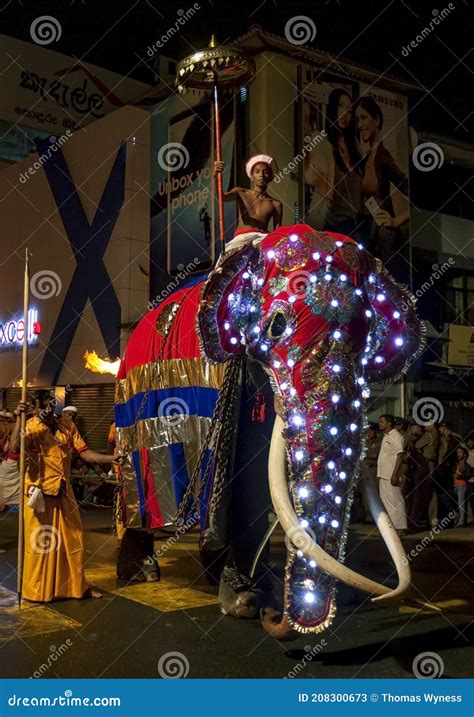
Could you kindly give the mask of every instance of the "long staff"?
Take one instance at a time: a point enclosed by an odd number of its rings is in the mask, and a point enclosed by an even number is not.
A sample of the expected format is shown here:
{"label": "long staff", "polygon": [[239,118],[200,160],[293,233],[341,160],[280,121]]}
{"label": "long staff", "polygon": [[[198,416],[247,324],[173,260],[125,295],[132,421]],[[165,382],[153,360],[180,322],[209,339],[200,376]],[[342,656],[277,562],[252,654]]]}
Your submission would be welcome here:
{"label": "long staff", "polygon": [[[20,482],[20,488],[18,542],[18,571],[17,582],[18,604],[19,610],[21,607],[21,602],[23,578],[24,546],[24,493],[25,471],[26,466],[25,443],[26,412],[22,411],[21,415],[20,434],[20,462],[19,466]],[[21,399],[22,403],[26,403],[27,395],[27,374],[28,352],[28,322],[29,300],[29,265],[28,248],[25,251],[24,286],[23,323],[24,328],[22,358],[22,374]]]}

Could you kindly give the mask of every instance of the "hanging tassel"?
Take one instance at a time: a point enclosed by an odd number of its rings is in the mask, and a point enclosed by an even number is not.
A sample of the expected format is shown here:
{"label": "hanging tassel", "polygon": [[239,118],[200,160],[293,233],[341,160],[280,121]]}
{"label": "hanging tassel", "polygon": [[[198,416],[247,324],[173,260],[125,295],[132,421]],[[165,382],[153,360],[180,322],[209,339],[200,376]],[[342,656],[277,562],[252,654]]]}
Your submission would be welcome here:
{"label": "hanging tassel", "polygon": [[254,404],[251,411],[251,420],[254,422],[262,423],[265,421],[266,409],[266,402],[264,394],[260,392],[257,392],[254,397]]}

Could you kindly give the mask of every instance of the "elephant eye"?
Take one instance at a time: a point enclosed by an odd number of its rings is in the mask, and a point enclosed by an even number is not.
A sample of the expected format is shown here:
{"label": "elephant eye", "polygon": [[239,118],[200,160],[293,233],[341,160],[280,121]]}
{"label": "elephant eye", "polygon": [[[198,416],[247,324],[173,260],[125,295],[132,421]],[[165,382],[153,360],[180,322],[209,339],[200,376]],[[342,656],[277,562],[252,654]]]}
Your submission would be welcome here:
{"label": "elephant eye", "polygon": [[281,337],[284,333],[287,326],[287,320],[283,312],[277,311],[274,315],[268,330],[270,338],[277,339]]}

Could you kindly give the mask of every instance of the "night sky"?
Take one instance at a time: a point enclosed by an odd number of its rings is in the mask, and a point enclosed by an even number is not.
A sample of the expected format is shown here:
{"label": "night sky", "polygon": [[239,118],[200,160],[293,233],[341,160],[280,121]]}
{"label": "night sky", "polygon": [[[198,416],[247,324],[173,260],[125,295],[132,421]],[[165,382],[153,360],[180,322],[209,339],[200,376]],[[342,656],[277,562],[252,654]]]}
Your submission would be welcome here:
{"label": "night sky", "polygon": [[[317,30],[313,46],[359,62],[384,73],[396,75],[420,84],[420,93],[411,96],[411,106],[416,105],[409,122],[418,130],[430,130],[469,142],[473,124],[473,12],[468,0],[455,0],[448,15],[423,42],[405,58],[401,50],[449,3],[444,0],[438,7],[434,3],[397,0],[386,2],[339,0],[291,0],[257,0],[253,3],[200,0],[200,9],[163,48],[163,54],[178,59],[207,44],[212,31],[216,32],[219,42],[228,42],[257,24],[283,37],[286,22],[297,15],[305,15],[311,18]],[[156,0],[53,0],[4,0],[0,12],[0,32],[31,42],[30,25],[39,15],[51,15],[59,21],[62,31],[61,39],[47,47],[150,83],[154,80],[147,49],[176,22],[178,10],[192,8],[194,1],[165,2]]]}

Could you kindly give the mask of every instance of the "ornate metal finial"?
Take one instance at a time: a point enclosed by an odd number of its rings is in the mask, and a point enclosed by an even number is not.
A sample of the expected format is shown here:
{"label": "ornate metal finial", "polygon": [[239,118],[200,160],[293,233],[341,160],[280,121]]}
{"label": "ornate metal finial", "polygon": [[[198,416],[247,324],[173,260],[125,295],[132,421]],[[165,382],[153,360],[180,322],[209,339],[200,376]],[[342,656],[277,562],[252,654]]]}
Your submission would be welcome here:
{"label": "ornate metal finial", "polygon": [[187,88],[202,89],[210,89],[217,83],[221,89],[228,89],[239,86],[251,79],[255,72],[255,62],[238,48],[226,45],[218,45],[215,35],[212,34],[209,46],[188,56],[179,62],[177,66],[177,76],[176,83],[180,92],[184,92]]}
{"label": "ornate metal finial", "polygon": [[209,45],[210,48],[214,48],[217,47],[217,43],[216,38],[214,33],[213,33],[210,40]]}

